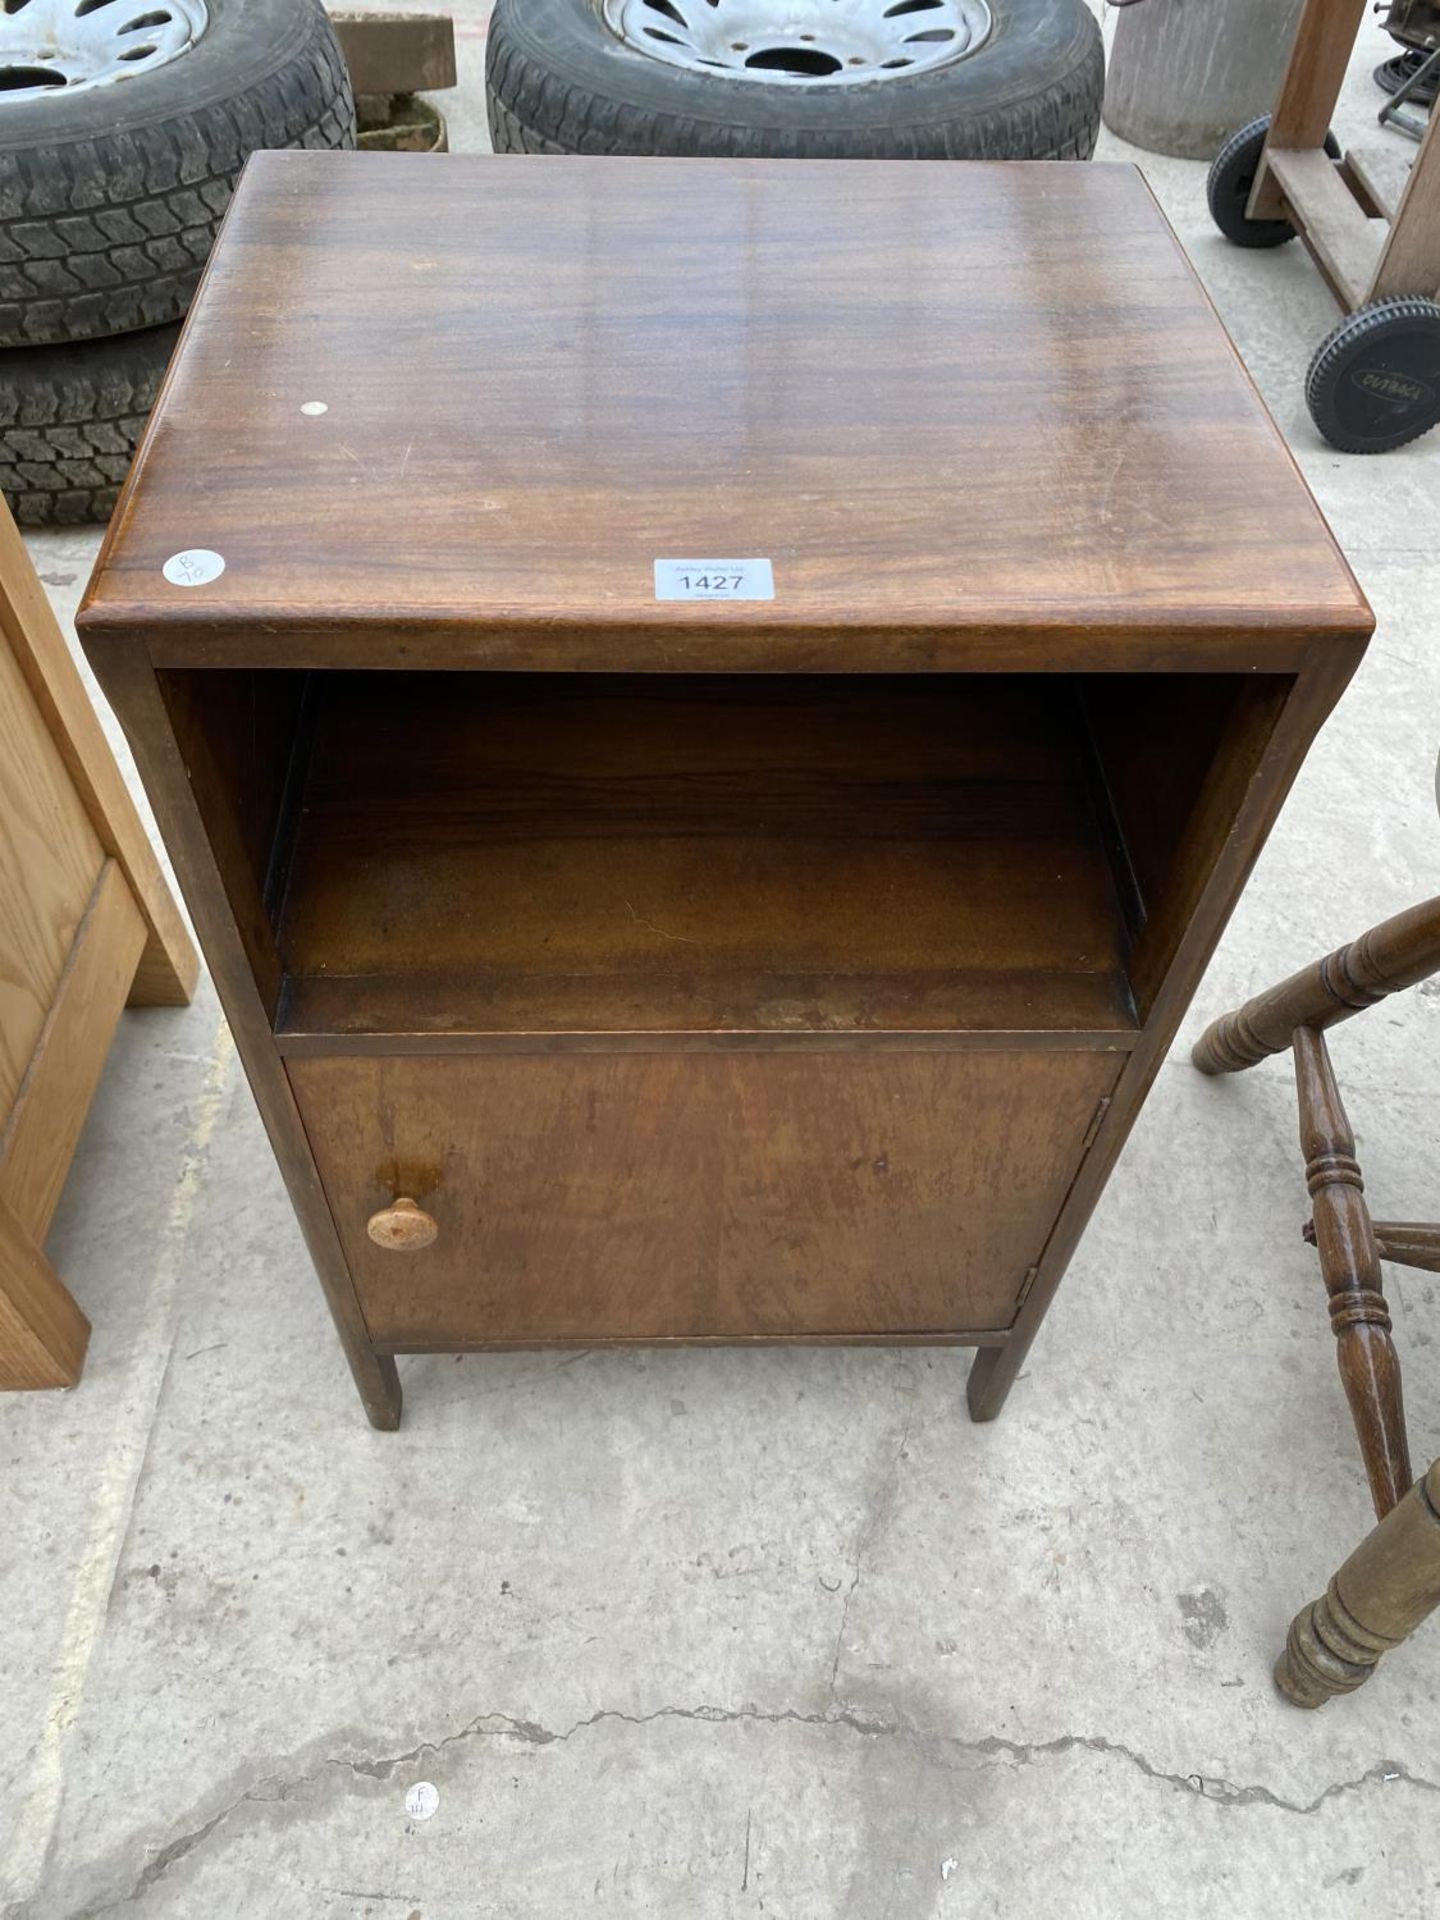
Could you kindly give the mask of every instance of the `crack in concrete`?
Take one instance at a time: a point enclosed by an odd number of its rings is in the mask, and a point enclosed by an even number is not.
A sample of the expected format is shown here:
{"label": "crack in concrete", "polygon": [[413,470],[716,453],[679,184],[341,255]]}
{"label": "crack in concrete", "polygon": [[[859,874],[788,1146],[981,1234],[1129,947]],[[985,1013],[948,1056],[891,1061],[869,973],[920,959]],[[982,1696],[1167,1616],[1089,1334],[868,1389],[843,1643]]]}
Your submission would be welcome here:
{"label": "crack in concrete", "polygon": [[142,1871],[131,1890],[122,1901],[111,1902],[96,1912],[109,1911],[122,1903],[127,1904],[137,1901],[180,1860],[200,1845],[249,1797],[248,1793],[238,1801],[222,1809],[200,1827],[166,1845]]}
{"label": "crack in concrete", "polygon": [[540,1748],[561,1744],[609,1722],[642,1728],[667,1719],[709,1724],[747,1724],[841,1729],[863,1739],[893,1739],[928,1763],[949,1767],[954,1760],[1008,1758],[1024,1765],[1077,1752],[1126,1761],[1149,1780],[1228,1808],[1258,1806],[1301,1817],[1313,1816],[1331,1799],[1360,1791],[1372,1784],[1401,1784],[1426,1793],[1440,1794],[1440,1784],[1393,1761],[1381,1761],[1358,1776],[1329,1784],[1309,1802],[1291,1800],[1260,1784],[1241,1785],[1223,1778],[1166,1771],[1126,1744],[1099,1735],[1063,1734],[1042,1742],[1025,1742],[994,1734],[975,1739],[928,1733],[901,1723],[867,1717],[854,1709],[833,1707],[813,1714],[794,1709],[725,1708],[704,1704],[693,1707],[665,1705],[643,1714],[603,1708],[559,1731],[501,1713],[484,1713],[438,1742],[423,1742],[398,1754],[374,1758],[329,1756],[308,1771],[285,1781],[265,1776],[199,1826],[167,1843],[139,1874],[127,1893],[73,1910],[68,1920],[95,1920],[143,1898],[155,1884],[245,1806],[283,1803],[333,1769],[381,1782],[424,1756],[435,1756],[474,1739],[508,1739]]}

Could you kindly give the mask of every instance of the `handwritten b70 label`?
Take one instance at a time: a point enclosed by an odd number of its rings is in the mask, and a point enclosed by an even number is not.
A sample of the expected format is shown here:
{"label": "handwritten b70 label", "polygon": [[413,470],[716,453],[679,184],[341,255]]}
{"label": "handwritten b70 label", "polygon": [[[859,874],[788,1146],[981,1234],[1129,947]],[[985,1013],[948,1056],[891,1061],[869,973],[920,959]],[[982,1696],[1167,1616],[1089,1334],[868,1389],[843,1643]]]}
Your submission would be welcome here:
{"label": "handwritten b70 label", "polygon": [[162,567],[163,577],[171,584],[183,587],[208,585],[224,573],[226,564],[223,556],[214,550],[198,548],[183,551],[171,556]]}
{"label": "handwritten b70 label", "polygon": [[656,600],[722,600],[767,601],[775,599],[772,562],[764,557],[739,560],[703,559],[690,560],[656,559],[654,563],[655,594]]}

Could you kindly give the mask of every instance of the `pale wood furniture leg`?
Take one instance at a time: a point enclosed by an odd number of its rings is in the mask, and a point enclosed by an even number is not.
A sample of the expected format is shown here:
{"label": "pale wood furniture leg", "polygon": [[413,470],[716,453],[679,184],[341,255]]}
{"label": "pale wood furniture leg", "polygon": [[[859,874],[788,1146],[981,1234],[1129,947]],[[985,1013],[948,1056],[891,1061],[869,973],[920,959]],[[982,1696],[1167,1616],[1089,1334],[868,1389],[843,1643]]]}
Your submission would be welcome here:
{"label": "pale wood furniture leg", "polygon": [[1381,1656],[1403,1642],[1440,1603],[1440,1464],[1439,1460],[1370,1533],[1332,1579],[1324,1595],[1297,1614],[1275,1670],[1276,1685],[1297,1707],[1316,1708],[1333,1696],[1355,1690],[1369,1678]]}
{"label": "pale wood furniture leg", "polygon": [[[1358,31],[1367,13],[1368,0],[1308,0],[1300,21],[1288,68],[1272,118],[1267,147],[1288,150],[1320,149],[1328,131]],[[1262,160],[1248,209],[1251,220],[1280,218],[1284,215],[1283,197],[1278,183]]]}
{"label": "pale wood furniture leg", "polygon": [[42,1242],[57,1203],[146,938],[143,922],[117,863],[106,859],[74,939],[44,1023],[8,1116],[0,1124],[0,1197],[37,1244]]}
{"label": "pale wood furniture leg", "polygon": [[42,1254],[43,1243],[127,994],[135,1002],[174,1004],[189,999],[199,962],[12,518],[0,501],[0,1389],[74,1385],[83,1361],[90,1326]]}
{"label": "pale wood furniture leg", "polygon": [[0,639],[7,643],[34,699],[102,849],[119,865],[146,925],[146,942],[130,991],[131,1005],[183,1005],[191,999],[198,975],[198,957],[24,544],[6,504],[0,499]]}
{"label": "pale wood furniture leg", "polygon": [[1440,898],[1433,898],[1387,921],[1211,1024],[1192,1050],[1192,1062],[1202,1072],[1213,1075],[1241,1071],[1272,1055],[1289,1050],[1296,1028],[1326,1029],[1440,970]]}
{"label": "pale wood furniture leg", "polygon": [[79,1380],[91,1325],[39,1248],[4,1201],[0,1199],[0,1390],[71,1387]]}
{"label": "pale wood furniture leg", "polygon": [[1383,1517],[1408,1490],[1413,1479],[1405,1428],[1400,1369],[1391,1334],[1391,1321],[1384,1295],[1379,1254],[1367,1207],[1352,1134],[1321,1032],[1300,1027],[1293,1036],[1301,1143],[1314,1214],[1314,1230],[1329,1301],[1339,1368],[1359,1440],[1377,1516]]}

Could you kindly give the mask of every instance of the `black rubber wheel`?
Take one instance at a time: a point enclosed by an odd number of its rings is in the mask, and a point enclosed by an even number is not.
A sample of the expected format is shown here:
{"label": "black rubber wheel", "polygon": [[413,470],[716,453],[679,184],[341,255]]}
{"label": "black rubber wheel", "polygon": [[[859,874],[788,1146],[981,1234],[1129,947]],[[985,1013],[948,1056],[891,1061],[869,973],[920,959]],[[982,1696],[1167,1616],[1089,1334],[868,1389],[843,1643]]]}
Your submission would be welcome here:
{"label": "black rubber wheel", "polygon": [[207,30],[184,55],[114,85],[4,93],[0,116],[0,347],[89,339],[158,325],[184,315],[244,159],[256,148],[354,146],[354,112],[347,72],[321,0],[209,0]]}
{"label": "black rubber wheel", "polygon": [[[1255,249],[1274,248],[1296,238],[1296,228],[1286,219],[1255,221],[1245,215],[1271,118],[1265,114],[1229,136],[1212,163],[1207,180],[1207,197],[1210,213],[1221,233],[1235,245]],[[1333,134],[1326,134],[1325,150],[1332,159],[1339,160],[1341,151]]]}
{"label": "black rubber wheel", "polygon": [[1414,295],[1379,300],[1350,314],[1328,337],[1313,357],[1306,381],[1306,402],[1317,428],[1332,445],[1347,453],[1384,453],[1412,441],[1440,422],[1440,303]]}
{"label": "black rubber wheel", "polygon": [[993,24],[985,43],[961,61],[861,84],[772,84],[728,77],[724,69],[698,72],[638,52],[605,25],[599,0],[497,0],[487,41],[487,103],[492,142],[498,152],[825,158],[1005,159],[1088,159],[1097,137],[1105,83],[1100,29],[1083,0],[989,0]]}
{"label": "black rubber wheel", "polygon": [[181,329],[179,323],[104,340],[15,349],[0,354],[0,489],[20,525],[81,524],[108,519]]}

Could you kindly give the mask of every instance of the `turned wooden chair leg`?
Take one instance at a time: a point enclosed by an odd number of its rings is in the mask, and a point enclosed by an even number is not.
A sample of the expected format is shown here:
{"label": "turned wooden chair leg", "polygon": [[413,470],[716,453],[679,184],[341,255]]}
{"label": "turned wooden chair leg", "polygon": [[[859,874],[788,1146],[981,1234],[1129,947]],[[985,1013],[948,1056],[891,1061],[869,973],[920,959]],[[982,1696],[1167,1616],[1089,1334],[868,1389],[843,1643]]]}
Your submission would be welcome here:
{"label": "turned wooden chair leg", "polygon": [[1411,1487],[1412,1477],[1405,1426],[1400,1369],[1383,1288],[1379,1250],[1367,1206],[1352,1134],[1335,1079],[1323,1033],[1302,1027],[1293,1034],[1301,1145],[1313,1211],[1313,1233],[1328,1294],[1339,1367],[1361,1448],[1377,1517],[1383,1517]]}
{"label": "turned wooden chair leg", "polygon": [[1327,1028],[1440,971],[1440,898],[1435,898],[1392,918],[1211,1024],[1194,1047],[1191,1060],[1200,1071],[1213,1075],[1241,1071],[1274,1054],[1288,1050],[1296,1028]]}
{"label": "turned wooden chair leg", "polygon": [[1300,1137],[1314,1216],[1304,1231],[1319,1253],[1341,1372],[1379,1524],[1331,1582],[1326,1594],[1296,1615],[1275,1673],[1277,1685],[1295,1704],[1308,1708],[1361,1685],[1383,1653],[1403,1640],[1440,1601],[1440,1461],[1421,1486],[1412,1485],[1400,1373],[1382,1281],[1381,1257],[1440,1272],[1440,1226],[1371,1220],[1351,1132],[1322,1031],[1440,971],[1440,897],[1381,924],[1211,1024],[1192,1050],[1193,1065],[1210,1075],[1238,1072],[1293,1048],[1299,1106]]}
{"label": "turned wooden chair leg", "polygon": [[1293,1622],[1275,1671],[1276,1686],[1298,1707],[1316,1708],[1334,1695],[1352,1691],[1368,1679],[1382,1655],[1404,1641],[1440,1603],[1440,1464],[1439,1460],[1374,1529],[1338,1571],[1322,1597],[1301,1610]]}

